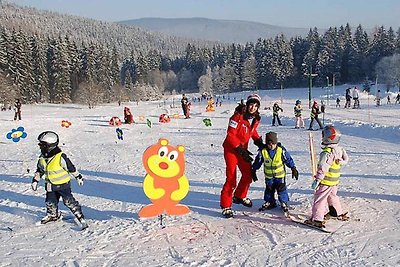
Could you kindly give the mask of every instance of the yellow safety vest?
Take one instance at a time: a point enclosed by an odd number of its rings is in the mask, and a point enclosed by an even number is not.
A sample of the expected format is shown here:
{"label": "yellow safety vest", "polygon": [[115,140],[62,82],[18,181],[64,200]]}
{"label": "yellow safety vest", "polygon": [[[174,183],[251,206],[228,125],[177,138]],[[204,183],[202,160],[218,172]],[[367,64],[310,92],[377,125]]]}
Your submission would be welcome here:
{"label": "yellow safety vest", "polygon": [[49,162],[46,162],[44,158],[40,158],[40,163],[44,168],[45,173],[46,177],[46,181],[50,182],[51,184],[58,185],[67,183],[70,181],[70,177],[69,173],[65,170],[63,168],[61,165],[61,158],[62,152],[58,152]]}
{"label": "yellow safety vest", "polygon": [[277,146],[276,152],[274,157],[272,160],[266,148],[262,149],[262,153],[264,160],[264,170],[265,178],[267,179],[280,178],[284,178],[286,173],[285,170],[284,164],[282,161],[283,150],[281,147]]}
{"label": "yellow safety vest", "polygon": [[[330,166],[328,171],[325,175],[325,176],[321,182],[321,184],[329,186],[333,186],[339,184],[339,180],[340,176],[341,165],[337,163],[335,160],[331,166]],[[331,153],[332,149],[333,148],[326,147],[328,148],[323,148],[322,151],[324,153]]]}

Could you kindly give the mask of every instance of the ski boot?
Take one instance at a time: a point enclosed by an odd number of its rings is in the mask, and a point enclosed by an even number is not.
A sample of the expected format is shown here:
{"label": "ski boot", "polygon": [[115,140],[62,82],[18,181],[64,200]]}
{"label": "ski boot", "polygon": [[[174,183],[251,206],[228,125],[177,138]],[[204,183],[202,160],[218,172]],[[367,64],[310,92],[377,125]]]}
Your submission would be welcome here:
{"label": "ski boot", "polygon": [[337,215],[337,219],[343,221],[347,221],[351,218],[347,215],[349,213],[347,212],[342,214],[338,216]]}
{"label": "ski boot", "polygon": [[284,213],[288,213],[289,209],[289,207],[287,203],[283,202],[281,203],[281,207]]}
{"label": "ski boot", "polygon": [[232,218],[233,216],[233,212],[231,208],[230,207],[228,208],[223,208],[222,213],[222,215],[226,218]]}
{"label": "ski boot", "polygon": [[259,211],[263,211],[272,209],[276,207],[276,205],[277,207],[276,202],[265,202],[259,209]]}
{"label": "ski boot", "polygon": [[81,230],[85,230],[84,229],[88,228],[88,225],[85,219],[84,218],[83,214],[80,214],[80,216],[76,216],[76,218],[80,225],[81,226]]}
{"label": "ski boot", "polygon": [[81,230],[83,230],[89,227],[88,226],[88,225],[85,219],[83,218],[82,218],[78,220],[81,225]]}
{"label": "ski boot", "polygon": [[250,198],[244,198],[242,199],[237,197],[233,197],[233,203],[237,204],[241,204],[247,207],[252,207],[252,202]]}
{"label": "ski boot", "polygon": [[56,221],[58,221],[61,217],[61,213],[56,214],[58,215],[47,214],[46,216],[42,218],[40,222],[42,223],[40,224],[45,224],[49,222]]}

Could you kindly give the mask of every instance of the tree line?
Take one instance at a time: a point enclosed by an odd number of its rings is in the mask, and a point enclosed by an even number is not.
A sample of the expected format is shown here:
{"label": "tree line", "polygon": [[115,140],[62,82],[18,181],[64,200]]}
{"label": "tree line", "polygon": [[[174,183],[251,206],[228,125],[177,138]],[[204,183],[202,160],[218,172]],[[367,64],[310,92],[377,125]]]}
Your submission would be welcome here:
{"label": "tree line", "polygon": [[[349,25],[330,28],[321,35],[317,28],[311,29],[306,37],[297,36],[289,39],[282,35],[266,39],[260,38],[254,42],[243,44],[228,44],[188,42],[181,48],[172,53],[170,48],[166,51],[161,47],[138,42],[134,46],[121,48],[120,44],[127,41],[104,42],[90,37],[99,35],[95,27],[90,31],[81,31],[87,33],[87,38],[81,34],[79,40],[72,34],[38,32],[26,27],[21,27],[21,23],[13,23],[13,16],[9,16],[7,22],[0,25],[0,102],[9,101],[15,98],[21,98],[25,103],[42,102],[59,103],[78,102],[93,105],[97,103],[130,100],[136,101],[158,99],[164,94],[180,92],[203,92],[218,94],[248,90],[262,90],[281,87],[306,87],[309,79],[306,74],[315,73],[314,84],[318,86],[327,86],[335,76],[336,84],[345,83],[356,83],[375,78],[377,74],[384,75],[398,60],[388,60],[400,53],[400,29],[395,33],[392,28],[377,27],[370,36],[360,24],[353,32]],[[393,80],[390,86],[398,86],[399,76]],[[88,22],[83,19],[82,28],[88,29]],[[396,76],[399,71],[390,71]],[[51,25],[51,20],[43,20]],[[173,43],[163,45],[173,47]],[[183,41],[177,41],[181,46]]]}

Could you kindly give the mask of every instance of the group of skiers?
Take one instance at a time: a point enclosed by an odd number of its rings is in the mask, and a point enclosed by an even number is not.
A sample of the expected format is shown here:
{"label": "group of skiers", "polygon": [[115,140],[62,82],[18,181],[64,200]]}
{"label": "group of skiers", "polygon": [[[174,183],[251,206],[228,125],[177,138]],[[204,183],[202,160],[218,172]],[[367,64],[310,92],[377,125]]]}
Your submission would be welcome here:
{"label": "group of skiers", "polygon": [[[345,96],[346,101],[345,104],[344,108],[350,108],[351,106],[351,99],[353,99],[354,100],[353,109],[360,108],[359,95],[359,91],[357,87],[351,88],[350,87],[346,89]],[[340,101],[339,97],[336,101],[337,105],[337,107],[340,107]]]}
{"label": "group of skiers", "polygon": [[[277,192],[279,204],[284,212],[288,212],[288,206],[289,198],[286,185],[286,167],[291,169],[292,177],[297,180],[300,175],[290,154],[278,140],[277,133],[273,132],[266,133],[264,142],[257,130],[261,118],[259,112],[261,100],[257,94],[253,94],[247,97],[246,103],[240,103],[230,118],[226,137],[223,144],[226,167],[226,180],[221,191],[220,202],[223,216],[227,218],[233,217],[232,203],[252,207],[252,200],[247,195],[251,183],[257,181],[257,170],[263,165],[263,169],[265,181],[264,202],[258,211],[270,210],[277,207],[275,192]],[[305,222],[320,228],[324,227],[326,219],[332,216],[342,220],[348,220],[347,214],[343,212],[337,193],[341,166],[347,163],[348,159],[347,153],[339,144],[341,134],[339,130],[330,124],[322,129],[322,151],[319,159],[317,173],[311,186],[315,191],[311,218]],[[248,149],[250,138],[258,148],[258,153],[254,161],[253,155]],[[301,114],[300,103],[298,99],[295,108],[295,114]],[[237,167],[241,173],[241,178],[237,184]],[[301,127],[301,120],[296,121],[296,126]],[[318,103],[314,102],[313,108],[318,109]],[[318,116],[319,112],[315,110],[314,120]],[[319,121],[320,129],[322,127]]]}
{"label": "group of skiers", "polygon": [[[322,102],[321,109],[319,106],[317,101],[315,99],[311,108],[310,115],[311,120],[309,125],[308,130],[313,130],[313,126],[314,122],[318,122],[319,129],[323,129],[323,125],[319,117],[320,114],[325,112],[325,106],[321,100],[321,104]],[[296,100],[296,101],[293,109],[295,118],[295,129],[304,128],[303,107],[302,109],[301,100]],[[279,112],[283,112],[283,110],[276,101],[272,107],[273,114],[272,119],[272,126],[281,126],[282,124],[279,116]]]}
{"label": "group of skiers", "polygon": [[[299,174],[295,162],[286,148],[279,142],[277,133],[271,131],[265,134],[265,143],[257,130],[261,119],[259,111],[262,99],[256,94],[248,95],[247,102],[242,101],[235,109],[234,114],[230,117],[226,137],[223,143],[225,164],[226,164],[226,180],[221,190],[220,201],[223,216],[229,218],[234,216],[231,204],[241,204],[247,207],[253,207],[252,200],[247,195],[251,183],[258,181],[257,172],[263,165],[265,188],[263,196],[264,202],[258,211],[265,211],[280,206],[284,212],[288,212],[289,206],[289,197],[286,184],[286,168],[290,168],[292,178],[298,180]],[[31,184],[32,189],[36,192],[40,178],[45,176],[46,201],[46,216],[41,220],[43,224],[60,219],[58,204],[61,197],[65,206],[69,208],[80,223],[83,229],[88,226],[79,203],[72,194],[70,185],[71,177],[75,178],[79,185],[83,185],[84,179],[67,156],[59,147],[59,136],[53,131],[44,131],[38,137],[40,152],[37,168]],[[319,125],[322,129],[322,151],[319,159],[317,172],[312,187],[315,191],[311,218],[306,222],[317,227],[324,227],[325,221],[328,217],[333,216],[343,220],[348,220],[347,214],[343,212],[337,193],[341,166],[347,163],[348,157],[346,152],[339,144],[341,133],[336,127],[330,125],[323,128],[318,118],[318,103],[314,101],[311,116]],[[297,100],[294,109],[296,120],[296,128],[303,128],[301,101]],[[249,142],[251,138],[258,149],[256,157],[249,151]],[[129,123],[131,114],[129,108],[124,108],[125,122]],[[237,184],[237,167],[241,173],[241,178]],[[275,198],[275,192],[277,192],[279,204]],[[277,104],[275,110],[282,111]],[[182,105],[187,104],[183,98]],[[280,119],[276,120],[280,125]],[[313,119],[309,127],[312,127]]]}

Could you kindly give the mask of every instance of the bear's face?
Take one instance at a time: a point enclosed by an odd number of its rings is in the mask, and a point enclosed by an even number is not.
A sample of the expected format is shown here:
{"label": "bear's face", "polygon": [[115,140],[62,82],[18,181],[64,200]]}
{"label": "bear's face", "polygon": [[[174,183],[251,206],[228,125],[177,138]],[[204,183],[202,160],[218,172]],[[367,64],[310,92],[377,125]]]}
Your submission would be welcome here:
{"label": "bear's face", "polygon": [[160,139],[159,142],[147,148],[143,155],[142,160],[147,173],[154,178],[159,177],[168,179],[175,178],[179,178],[184,175],[185,167],[184,154],[185,148],[181,144],[176,147],[168,144],[168,139]]}

